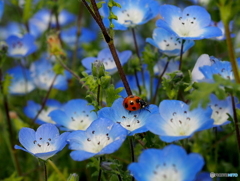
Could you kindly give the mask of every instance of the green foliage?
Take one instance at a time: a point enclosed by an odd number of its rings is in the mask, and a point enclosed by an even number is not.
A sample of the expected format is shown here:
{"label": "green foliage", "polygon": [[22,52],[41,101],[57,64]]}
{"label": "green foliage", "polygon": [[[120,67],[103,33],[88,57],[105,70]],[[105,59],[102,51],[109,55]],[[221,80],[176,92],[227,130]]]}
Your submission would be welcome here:
{"label": "green foliage", "polygon": [[202,107],[206,107],[208,104],[210,100],[209,99],[210,94],[214,93],[218,98],[219,99],[224,99],[229,95],[227,94],[231,94],[238,97],[240,96],[240,86],[237,84],[231,81],[232,80],[225,79],[218,75],[214,75],[213,78],[214,82],[212,83],[203,82],[197,83],[194,84],[195,90],[191,91],[193,92],[186,97],[191,100],[191,104],[190,109],[193,109],[199,106],[200,104]]}
{"label": "green foliage", "polygon": [[78,174],[74,173],[72,175],[71,173],[67,180],[68,181],[79,181],[79,177]]}
{"label": "green foliage", "polygon": [[25,0],[25,2],[23,14],[23,22],[26,23],[29,19],[31,17],[32,7],[32,0]]}
{"label": "green foliage", "polygon": [[148,65],[147,68],[150,73],[151,76],[155,75],[154,74],[153,68],[157,61],[158,61],[159,57],[159,53],[152,50],[151,46],[150,45],[146,45],[142,54],[143,54],[142,58],[143,57],[144,64],[145,63]]}
{"label": "green foliage", "polygon": [[6,74],[4,78],[3,85],[3,94],[7,95],[9,91],[9,87],[11,83],[12,77],[11,75],[7,74]]}
{"label": "green foliage", "polygon": [[110,107],[115,100],[120,97],[119,94],[124,88],[122,87],[115,89],[114,85],[110,85],[106,90],[106,96],[107,94],[106,98],[106,102],[108,107]]}
{"label": "green foliage", "polygon": [[59,62],[56,62],[53,67],[53,71],[58,75],[63,75],[64,73],[64,67],[63,69],[62,64],[61,66]]}
{"label": "green foliage", "polygon": [[8,178],[3,179],[3,181],[22,181],[23,179],[23,177],[18,177],[16,172],[15,172]]}

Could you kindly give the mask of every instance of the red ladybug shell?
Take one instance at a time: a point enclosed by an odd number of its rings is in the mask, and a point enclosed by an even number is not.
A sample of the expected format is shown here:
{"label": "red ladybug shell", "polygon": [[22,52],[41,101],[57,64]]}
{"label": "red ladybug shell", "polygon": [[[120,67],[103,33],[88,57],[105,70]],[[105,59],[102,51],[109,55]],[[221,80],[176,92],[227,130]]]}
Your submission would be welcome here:
{"label": "red ladybug shell", "polygon": [[139,97],[137,96],[129,95],[131,96],[126,97],[123,102],[123,104],[124,108],[130,111],[136,111],[142,108],[145,108],[147,105],[147,103]]}

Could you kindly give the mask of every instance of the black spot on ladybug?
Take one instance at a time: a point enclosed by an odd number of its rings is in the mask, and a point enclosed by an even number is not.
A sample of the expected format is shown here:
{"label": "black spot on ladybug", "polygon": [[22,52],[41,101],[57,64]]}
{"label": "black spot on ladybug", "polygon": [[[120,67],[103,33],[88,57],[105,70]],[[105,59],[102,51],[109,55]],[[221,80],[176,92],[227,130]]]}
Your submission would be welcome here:
{"label": "black spot on ladybug", "polygon": [[136,107],[132,107],[133,110],[136,110]]}
{"label": "black spot on ladybug", "polygon": [[139,103],[139,99],[136,99],[136,103]]}
{"label": "black spot on ladybug", "polygon": [[134,102],[132,101],[130,101],[130,105],[134,105]]}
{"label": "black spot on ladybug", "polygon": [[128,104],[126,102],[125,104],[125,108],[128,108]]}

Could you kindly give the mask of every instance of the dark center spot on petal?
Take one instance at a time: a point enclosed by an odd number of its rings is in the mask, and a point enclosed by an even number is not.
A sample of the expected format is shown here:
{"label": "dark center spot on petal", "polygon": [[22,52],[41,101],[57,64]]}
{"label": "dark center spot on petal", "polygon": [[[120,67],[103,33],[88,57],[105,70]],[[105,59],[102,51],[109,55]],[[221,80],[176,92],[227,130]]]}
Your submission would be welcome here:
{"label": "dark center spot on petal", "polygon": [[39,147],[42,147],[40,146],[42,145],[38,144]]}
{"label": "dark center spot on petal", "polygon": [[92,134],[96,133],[94,132],[96,131],[92,131]]}
{"label": "dark center spot on petal", "polygon": [[135,119],[137,116],[138,115],[134,115]]}
{"label": "dark center spot on petal", "polygon": [[184,111],[184,113],[187,113],[187,111]]}
{"label": "dark center spot on petal", "polygon": [[118,122],[116,123],[121,124],[121,122]]}
{"label": "dark center spot on petal", "polygon": [[137,123],[140,123],[139,119],[138,121],[137,119]]}
{"label": "dark center spot on petal", "polygon": [[185,14],[188,16],[189,16],[189,14]]}
{"label": "dark center spot on petal", "polygon": [[187,120],[191,120],[188,116],[187,119]]}
{"label": "dark center spot on petal", "polygon": [[76,120],[72,117],[71,116],[72,121],[74,121]]}
{"label": "dark center spot on petal", "polygon": [[51,138],[48,138],[49,141],[51,141]]}
{"label": "dark center spot on petal", "polygon": [[127,117],[123,116],[121,117],[124,119]]}
{"label": "dark center spot on petal", "polygon": [[179,123],[182,124],[182,122],[183,121],[179,120]]}
{"label": "dark center spot on petal", "polygon": [[218,113],[220,112],[216,111],[215,110],[216,114],[220,114]]}
{"label": "dark center spot on petal", "polygon": [[38,139],[42,140],[42,137],[41,137]]}
{"label": "dark center spot on petal", "polygon": [[33,141],[34,145],[37,141],[35,140]]}
{"label": "dark center spot on petal", "polygon": [[83,121],[84,120],[79,121],[82,123]]}
{"label": "dark center spot on petal", "polygon": [[87,141],[91,141],[88,137],[87,140]]}
{"label": "dark center spot on petal", "polygon": [[177,114],[176,112],[173,112],[172,116],[173,114],[173,116]]}
{"label": "dark center spot on petal", "polygon": [[130,127],[130,125],[127,125],[125,126]]}
{"label": "dark center spot on petal", "polygon": [[100,141],[96,144],[100,145]]}
{"label": "dark center spot on petal", "polygon": [[47,142],[47,146],[51,145],[49,144],[51,143]]}
{"label": "dark center spot on petal", "polygon": [[182,22],[182,26],[183,25],[186,23]]}

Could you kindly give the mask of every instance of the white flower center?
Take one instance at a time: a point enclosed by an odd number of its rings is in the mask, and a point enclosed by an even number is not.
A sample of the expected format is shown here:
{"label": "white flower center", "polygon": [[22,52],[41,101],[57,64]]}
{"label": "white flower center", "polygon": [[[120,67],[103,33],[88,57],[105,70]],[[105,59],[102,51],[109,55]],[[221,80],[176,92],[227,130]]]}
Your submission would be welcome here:
{"label": "white flower center", "polygon": [[93,121],[90,117],[90,112],[87,112],[83,110],[81,115],[76,112],[73,113],[75,114],[71,116],[71,120],[72,120],[67,126],[69,129],[74,130],[86,130],[92,122]]}
{"label": "white flower center", "polygon": [[22,42],[18,41],[18,42],[12,44],[11,54],[14,55],[25,55],[27,53],[28,49]]}
{"label": "white flower center", "polygon": [[131,112],[125,115],[123,115],[117,120],[122,120],[117,122],[119,124],[121,124],[121,126],[130,131],[133,131],[141,127],[142,127],[143,121],[142,122],[140,117],[139,119],[139,114],[140,116],[139,112],[137,111],[138,113],[133,113]]}
{"label": "white flower center", "polygon": [[135,10],[134,8],[132,9],[119,11],[116,15],[117,15],[118,19],[117,21],[121,24],[123,24],[128,27],[132,27],[136,25],[142,21],[144,17],[144,15],[142,11],[137,8]]}
{"label": "white flower center", "polygon": [[214,121],[214,125],[219,125],[225,123],[228,118],[227,112],[228,114],[229,112],[228,108],[225,108],[221,107],[217,104],[213,105],[211,105],[211,109],[213,110],[211,117]]}
{"label": "white flower center", "polygon": [[55,143],[54,139],[53,138],[49,138],[46,140],[42,140],[44,139],[40,137],[40,138],[37,139],[33,141],[34,146],[30,149],[32,150],[28,150],[35,154],[38,153],[43,153],[50,152],[56,150]]}

